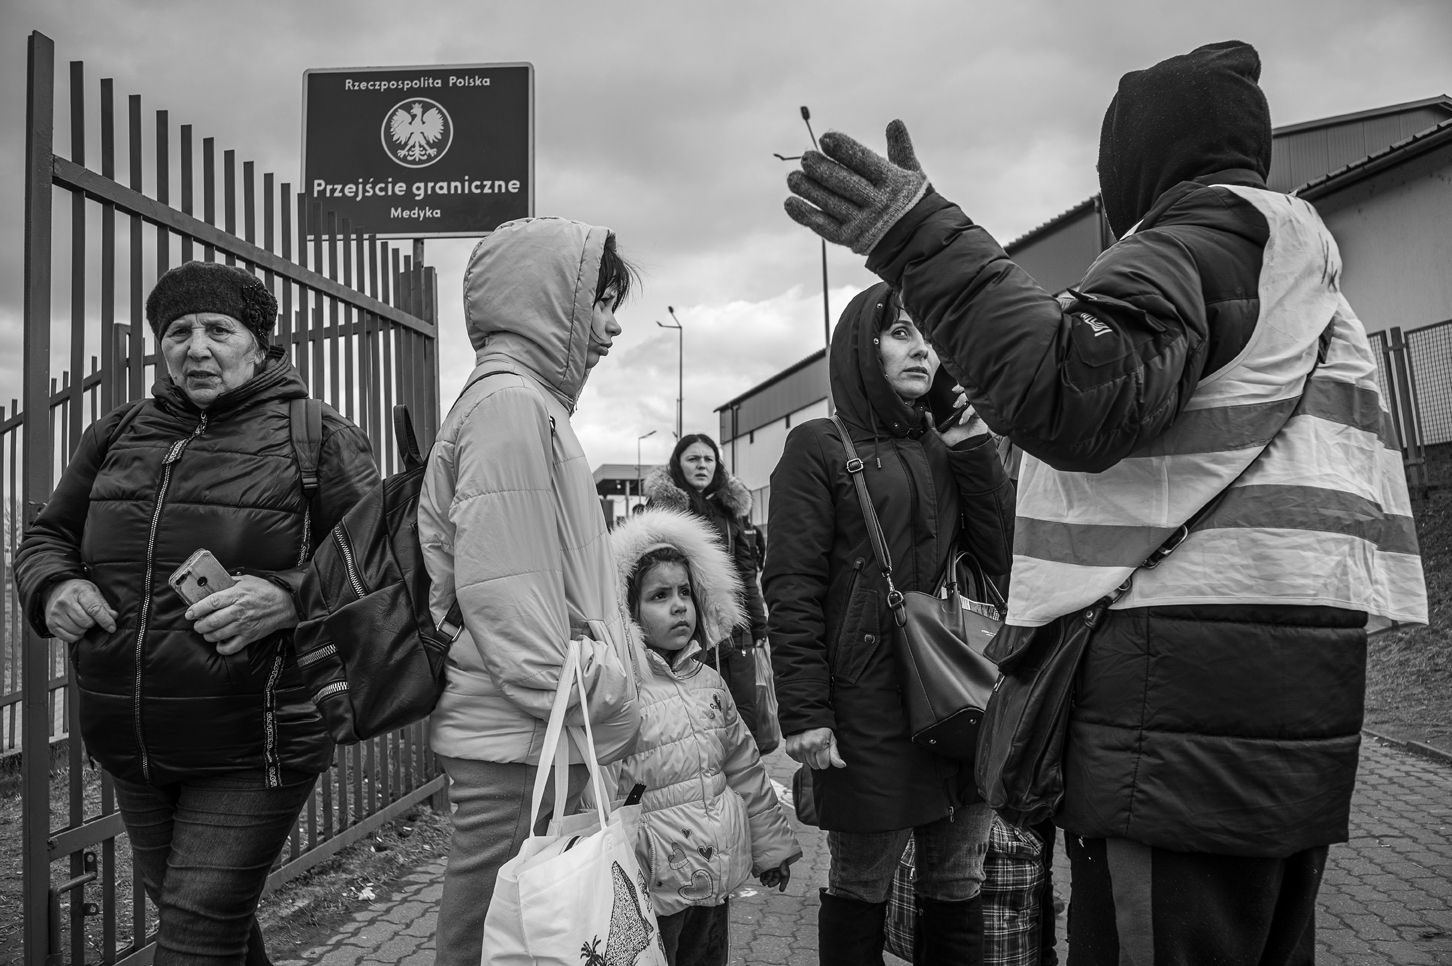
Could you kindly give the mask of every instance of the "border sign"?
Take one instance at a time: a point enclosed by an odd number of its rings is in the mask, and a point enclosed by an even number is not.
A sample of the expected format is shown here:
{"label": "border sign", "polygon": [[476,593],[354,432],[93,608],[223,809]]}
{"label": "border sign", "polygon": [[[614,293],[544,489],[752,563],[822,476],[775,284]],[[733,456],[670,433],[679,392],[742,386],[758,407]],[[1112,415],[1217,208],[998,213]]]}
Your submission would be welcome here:
{"label": "border sign", "polygon": [[384,237],[454,237],[483,235],[506,221],[534,214],[534,70],[530,63],[437,66],[315,69],[303,72],[303,176],[307,200],[350,221],[354,229]]}

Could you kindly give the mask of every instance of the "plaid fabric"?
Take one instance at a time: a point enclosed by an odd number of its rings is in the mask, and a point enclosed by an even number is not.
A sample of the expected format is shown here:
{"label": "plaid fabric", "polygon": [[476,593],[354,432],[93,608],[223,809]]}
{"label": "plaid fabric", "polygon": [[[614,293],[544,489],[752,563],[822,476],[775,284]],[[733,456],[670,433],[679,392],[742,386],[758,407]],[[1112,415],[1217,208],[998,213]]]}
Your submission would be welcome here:
{"label": "plaid fabric", "polygon": [[916,927],[915,876],[915,840],[910,836],[894,877],[888,897],[885,930],[886,935],[885,946],[886,951],[909,962],[913,960],[913,950]]}
{"label": "plaid fabric", "polygon": [[984,963],[993,966],[1038,966],[1041,935],[1039,900],[1045,881],[1042,841],[1030,830],[1007,825],[995,816],[991,831],[985,863],[985,879],[983,889],[984,945]]}

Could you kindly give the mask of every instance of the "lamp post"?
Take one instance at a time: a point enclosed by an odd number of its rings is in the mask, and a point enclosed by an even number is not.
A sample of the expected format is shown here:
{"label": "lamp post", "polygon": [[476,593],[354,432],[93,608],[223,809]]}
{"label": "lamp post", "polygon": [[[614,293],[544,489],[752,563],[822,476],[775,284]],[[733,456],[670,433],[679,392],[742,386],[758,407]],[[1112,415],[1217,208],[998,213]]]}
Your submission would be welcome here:
{"label": "lamp post", "polygon": [[683,327],[679,322],[672,306],[668,306],[668,312],[676,324],[668,326],[657,319],[656,323],[659,327],[676,330],[678,334],[678,385],[677,414],[675,435],[677,440],[682,439],[683,429]]}
{"label": "lamp post", "polygon": [[[831,331],[831,321],[828,291],[827,251],[825,239],[821,239],[821,254],[823,297],[824,342],[827,354],[830,355]],[[800,114],[807,128],[814,150],[819,150],[819,146],[810,122],[810,111],[808,106],[804,105],[800,107]],[[783,161],[799,160],[801,156],[786,156],[774,152],[774,156]],[[829,412],[833,409],[830,382],[827,387]]]}
{"label": "lamp post", "polygon": [[[637,455],[635,487],[637,499],[641,494],[641,442],[645,439],[655,434],[658,430],[651,430],[651,431],[638,437],[637,442]],[[628,514],[630,510],[628,506],[627,510]]]}

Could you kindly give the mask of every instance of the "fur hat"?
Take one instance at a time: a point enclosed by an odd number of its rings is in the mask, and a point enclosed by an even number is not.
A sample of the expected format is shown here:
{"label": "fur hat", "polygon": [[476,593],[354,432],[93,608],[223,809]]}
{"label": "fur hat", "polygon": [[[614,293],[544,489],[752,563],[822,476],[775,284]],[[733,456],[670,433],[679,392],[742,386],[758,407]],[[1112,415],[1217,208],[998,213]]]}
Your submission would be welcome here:
{"label": "fur hat", "polygon": [[616,560],[619,598],[623,605],[641,559],[652,551],[666,547],[677,549],[687,559],[697,611],[698,641],[707,648],[730,636],[733,628],[746,621],[740,578],[710,524],[691,514],[663,509],[649,509],[630,518],[612,531],[611,542]]}
{"label": "fur hat", "polygon": [[263,282],[243,268],[217,263],[192,260],[168,271],[157,282],[146,301],[146,317],[158,339],[173,320],[185,315],[204,312],[224,314],[237,320],[255,335],[261,347],[269,346],[279,310],[276,299]]}

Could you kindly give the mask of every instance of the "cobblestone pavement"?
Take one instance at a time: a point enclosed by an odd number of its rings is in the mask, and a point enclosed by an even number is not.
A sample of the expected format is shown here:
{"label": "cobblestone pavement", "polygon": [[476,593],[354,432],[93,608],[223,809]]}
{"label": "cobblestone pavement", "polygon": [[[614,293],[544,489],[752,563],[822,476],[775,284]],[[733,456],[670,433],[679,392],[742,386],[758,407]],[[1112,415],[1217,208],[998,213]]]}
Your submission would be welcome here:
{"label": "cobblestone pavement", "polygon": [[[1325,966],[1381,966],[1385,964],[1452,964],[1452,764],[1426,759],[1369,738],[1364,741],[1349,844],[1333,846],[1320,895],[1316,961]],[[432,966],[434,929],[444,863],[439,861],[418,868],[393,895],[362,910],[327,943],[304,952],[301,959],[279,961],[279,966]],[[785,893],[768,892],[752,882],[733,897],[732,964],[815,964],[817,889],[826,882],[828,860],[824,833],[796,826],[805,852]],[[778,751],[767,760],[772,777],[789,788],[794,764]],[[1069,877],[1061,842],[1056,850],[1055,886],[1060,896],[1068,898]]]}

